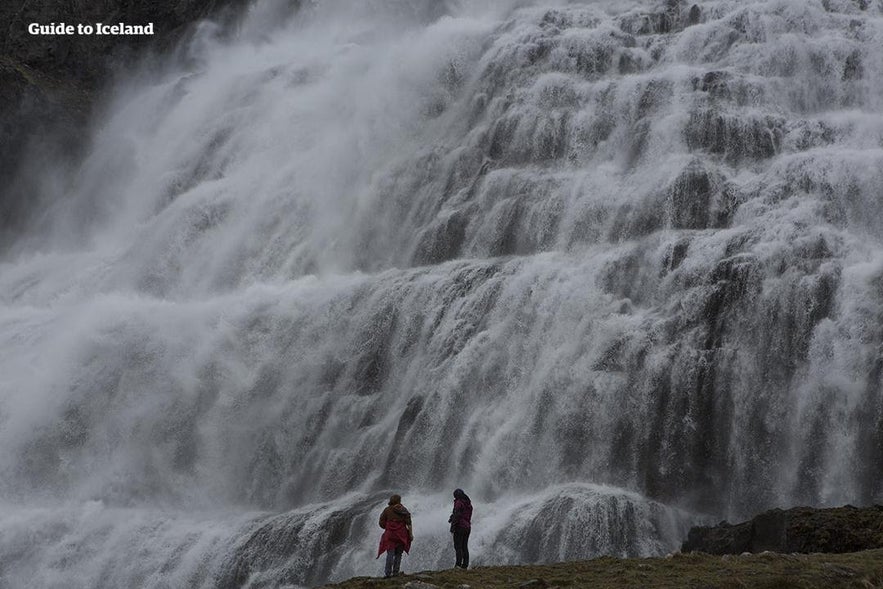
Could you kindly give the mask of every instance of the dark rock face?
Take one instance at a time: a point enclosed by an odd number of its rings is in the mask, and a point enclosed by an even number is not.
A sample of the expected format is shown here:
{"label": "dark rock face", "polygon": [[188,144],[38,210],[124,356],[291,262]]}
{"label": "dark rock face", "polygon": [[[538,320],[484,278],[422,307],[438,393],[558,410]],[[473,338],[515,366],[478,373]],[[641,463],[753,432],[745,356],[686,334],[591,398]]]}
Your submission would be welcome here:
{"label": "dark rock face", "polygon": [[[94,94],[90,86],[60,78],[4,55],[0,54],[0,251],[12,237],[11,233],[22,224],[28,213],[36,209],[31,195],[36,191],[32,185],[33,178],[39,178],[43,161],[63,162],[79,153],[84,145],[83,134]],[[34,168],[37,173],[18,174],[26,165]],[[24,182],[22,176],[32,179]]]}
{"label": "dark rock face", "polygon": [[883,506],[878,505],[866,508],[846,507],[827,509],[800,507],[785,511],[777,509],[762,513],[751,520],[734,525],[724,522],[712,527],[693,527],[682,547],[683,552],[704,552],[712,554],[734,554],[769,551],[784,553],[842,553],[873,549],[883,547]]}
{"label": "dark rock face", "polygon": [[[100,81],[105,72],[107,58],[137,51],[154,44],[166,46],[178,40],[190,24],[211,15],[218,15],[221,9],[242,7],[247,0],[168,0],[157,2],[119,2],[115,0],[99,0],[91,2],[72,0],[59,0],[48,2],[29,2],[25,0],[13,0],[0,4],[0,19],[5,29],[0,45],[0,55],[59,78],[94,84]],[[111,35],[71,36],[35,36],[28,33],[28,24],[36,23],[94,24],[98,22],[109,24],[121,22],[134,25],[154,23],[155,34],[151,36],[115,36]]]}
{"label": "dark rock face", "polygon": [[[29,212],[39,208],[31,199],[36,187],[18,182],[18,171],[26,164],[39,167],[43,161],[58,162],[74,158],[85,149],[84,131],[96,90],[100,88],[114,65],[121,67],[148,49],[161,50],[169,47],[182,38],[194,22],[211,16],[230,20],[247,4],[247,0],[169,0],[147,3],[100,0],[93,2],[62,0],[44,2],[12,1],[0,3],[0,22],[4,28],[0,40],[0,251],[11,238],[11,233],[27,221]],[[27,31],[30,23],[93,24],[98,22],[112,24],[121,22],[138,26],[153,22],[155,34],[151,36],[81,35],[32,35]]]}

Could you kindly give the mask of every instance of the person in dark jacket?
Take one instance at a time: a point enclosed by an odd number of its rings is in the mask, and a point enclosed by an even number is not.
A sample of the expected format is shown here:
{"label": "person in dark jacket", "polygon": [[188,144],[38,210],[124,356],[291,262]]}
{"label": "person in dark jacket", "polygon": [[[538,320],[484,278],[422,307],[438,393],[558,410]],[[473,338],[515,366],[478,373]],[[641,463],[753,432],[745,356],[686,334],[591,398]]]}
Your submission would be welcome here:
{"label": "person in dark jacket", "polygon": [[381,538],[377,558],[386,551],[385,578],[400,574],[400,565],[403,552],[408,553],[413,539],[411,516],[409,512],[401,503],[401,495],[394,494],[390,498],[387,506],[380,515],[379,526],[385,530]]}
{"label": "person in dark jacket", "polygon": [[454,500],[453,511],[449,519],[451,525],[450,530],[453,535],[453,540],[456,556],[456,567],[467,569],[469,564],[468,540],[471,529],[471,519],[473,510],[470,498],[465,493],[462,489],[457,489],[453,492]]}

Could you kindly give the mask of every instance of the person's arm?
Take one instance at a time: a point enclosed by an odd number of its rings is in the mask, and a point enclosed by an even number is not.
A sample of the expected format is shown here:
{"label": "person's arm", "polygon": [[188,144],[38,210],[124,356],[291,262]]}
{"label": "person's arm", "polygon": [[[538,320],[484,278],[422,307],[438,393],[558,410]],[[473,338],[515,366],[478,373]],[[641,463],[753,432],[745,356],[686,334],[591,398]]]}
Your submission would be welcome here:
{"label": "person's arm", "polygon": [[384,529],[386,528],[387,515],[387,511],[388,510],[384,509],[380,516],[379,522],[379,526]]}
{"label": "person's arm", "polygon": [[448,521],[451,525],[450,526],[450,533],[454,533],[457,525],[458,519],[458,502],[455,500],[453,509]]}

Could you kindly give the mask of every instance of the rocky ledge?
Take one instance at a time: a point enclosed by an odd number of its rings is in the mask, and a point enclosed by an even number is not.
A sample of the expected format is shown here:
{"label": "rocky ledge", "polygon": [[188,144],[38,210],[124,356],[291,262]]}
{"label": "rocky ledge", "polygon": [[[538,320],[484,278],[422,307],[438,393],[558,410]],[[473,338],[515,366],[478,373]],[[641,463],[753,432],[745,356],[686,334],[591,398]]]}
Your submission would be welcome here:
{"label": "rocky ledge", "polygon": [[682,547],[683,552],[695,551],[718,555],[729,554],[755,553],[767,551],[783,553],[845,553],[879,548],[883,548],[883,505],[861,508],[849,506],[825,509],[798,507],[787,510],[775,509],[761,514],[746,522],[731,524],[725,521],[713,527],[693,527]]}

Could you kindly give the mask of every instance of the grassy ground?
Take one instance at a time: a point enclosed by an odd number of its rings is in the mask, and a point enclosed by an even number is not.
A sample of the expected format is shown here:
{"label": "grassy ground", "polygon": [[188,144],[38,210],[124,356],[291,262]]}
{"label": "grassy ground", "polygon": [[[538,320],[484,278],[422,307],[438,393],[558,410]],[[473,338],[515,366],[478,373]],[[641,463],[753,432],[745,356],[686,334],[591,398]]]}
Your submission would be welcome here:
{"label": "grassy ground", "polygon": [[813,589],[857,588],[864,589],[883,588],[883,549],[843,554],[790,555],[767,553],[742,556],[715,556],[704,554],[676,554],[669,558],[631,559],[600,558],[588,561],[570,562],[539,566],[480,567],[466,571],[453,570],[431,571],[389,579],[359,577],[334,585],[329,585],[324,589],[400,588],[410,581],[420,581],[445,589],[457,589],[466,584],[472,589],[484,589],[558,587],[603,589],[626,588],[680,589],[684,588],[707,589],[736,589],[747,588],[780,589],[790,588]]}

